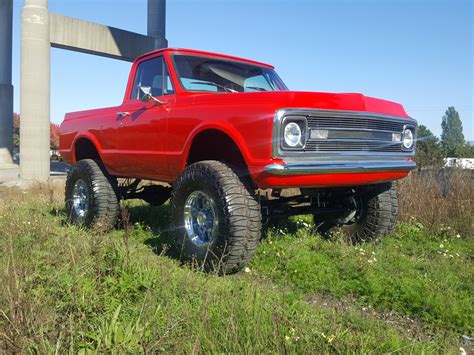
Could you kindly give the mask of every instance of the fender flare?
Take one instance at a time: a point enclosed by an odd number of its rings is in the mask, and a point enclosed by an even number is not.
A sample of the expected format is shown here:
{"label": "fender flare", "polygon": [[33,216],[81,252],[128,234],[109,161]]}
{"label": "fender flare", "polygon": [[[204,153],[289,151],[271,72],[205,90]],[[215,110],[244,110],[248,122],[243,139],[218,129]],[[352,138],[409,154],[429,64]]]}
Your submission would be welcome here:
{"label": "fender flare", "polygon": [[72,143],[71,149],[72,159],[73,164],[77,163],[76,158],[76,146],[77,142],[81,139],[85,139],[90,141],[94,146],[102,161],[103,157],[102,156],[102,148],[95,136],[88,132],[77,135],[75,137]]}
{"label": "fender flare", "polygon": [[247,148],[245,141],[238,131],[232,127],[227,127],[219,124],[213,123],[208,124],[200,125],[193,130],[186,141],[182,156],[182,159],[180,167],[181,171],[183,171],[186,165],[189,155],[191,147],[196,137],[200,134],[206,131],[213,130],[218,131],[224,134],[235,144],[242,156],[248,168],[249,162],[252,161],[250,153]]}

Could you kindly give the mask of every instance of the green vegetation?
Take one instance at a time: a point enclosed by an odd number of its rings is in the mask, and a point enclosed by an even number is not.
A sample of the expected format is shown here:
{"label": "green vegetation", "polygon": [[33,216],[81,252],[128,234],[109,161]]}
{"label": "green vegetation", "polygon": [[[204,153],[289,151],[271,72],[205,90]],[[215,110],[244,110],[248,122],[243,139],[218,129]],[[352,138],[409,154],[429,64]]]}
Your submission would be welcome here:
{"label": "green vegetation", "polygon": [[395,233],[380,244],[348,245],[340,235],[328,240],[313,235],[309,218],[293,217],[284,225],[268,226],[256,256],[246,270],[236,275],[221,277],[205,274],[190,266],[179,265],[179,256],[166,246],[170,241],[167,229],[169,206],[153,207],[134,202],[127,203],[122,214],[123,227],[106,235],[100,231],[84,231],[65,224],[60,192],[42,188],[24,193],[16,191],[0,192],[0,347],[0,352],[112,352],[119,353],[156,352],[307,353],[330,352],[459,352],[459,346],[467,346],[458,340],[461,334],[473,335],[473,237],[447,228],[433,234],[417,222],[400,224]]}
{"label": "green vegetation", "polygon": [[442,119],[441,128],[442,126],[441,143],[448,157],[460,157],[461,152],[466,144],[464,137],[463,130],[462,122],[460,118],[459,114],[454,107],[449,107],[446,111]]}
{"label": "green vegetation", "polygon": [[465,140],[463,132],[462,122],[459,114],[454,107],[449,107],[445,112],[442,118],[441,125],[442,131],[440,141],[425,125],[419,125],[417,131],[416,154],[415,159],[417,163],[418,170],[425,168],[431,168],[438,169],[445,164],[444,158],[474,158],[474,146]]}
{"label": "green vegetation", "polygon": [[444,166],[444,160],[445,156],[441,145],[438,139],[427,127],[423,125],[419,125],[417,131],[416,154],[415,158],[417,165],[418,170],[427,167],[433,167],[438,168]]}
{"label": "green vegetation", "polygon": [[324,240],[310,237],[309,231],[299,229],[296,236],[272,236],[263,244],[255,261],[255,268],[263,275],[279,285],[288,287],[300,295],[310,297],[314,294],[330,295],[336,298],[350,297],[355,304],[371,306],[380,311],[390,310],[454,330],[471,332],[474,328],[474,315],[467,311],[473,307],[471,296],[474,292],[474,276],[470,258],[474,253],[472,241],[464,240],[460,235],[454,236],[442,233],[437,235],[427,234],[421,224],[401,224],[396,233],[379,244],[369,244],[354,246],[341,242],[340,237],[333,240]]}

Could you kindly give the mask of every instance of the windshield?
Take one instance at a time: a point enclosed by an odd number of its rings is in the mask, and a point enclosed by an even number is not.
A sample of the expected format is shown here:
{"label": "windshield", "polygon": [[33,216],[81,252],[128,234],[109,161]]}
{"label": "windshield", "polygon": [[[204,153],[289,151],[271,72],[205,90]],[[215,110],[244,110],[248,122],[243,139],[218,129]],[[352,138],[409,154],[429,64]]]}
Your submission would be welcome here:
{"label": "windshield", "polygon": [[264,67],[226,60],[214,58],[185,55],[174,55],[173,57],[176,70],[180,81],[183,87],[188,91],[211,92],[253,92],[276,91],[284,91],[288,90],[284,83],[272,69]]}

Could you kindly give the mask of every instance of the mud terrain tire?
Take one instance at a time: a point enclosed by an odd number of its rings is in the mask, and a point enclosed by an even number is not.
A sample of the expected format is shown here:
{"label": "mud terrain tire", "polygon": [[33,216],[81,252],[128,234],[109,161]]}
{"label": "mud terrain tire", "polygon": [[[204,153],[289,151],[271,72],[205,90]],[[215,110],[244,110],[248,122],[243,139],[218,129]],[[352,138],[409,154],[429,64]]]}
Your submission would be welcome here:
{"label": "mud terrain tire", "polygon": [[246,187],[233,170],[225,164],[217,161],[201,161],[187,167],[174,184],[171,198],[172,206],[171,213],[175,240],[184,259],[196,261],[205,271],[216,271],[221,274],[235,273],[243,268],[254,254],[260,238],[262,225],[260,205],[256,199],[252,190]]}
{"label": "mud terrain tire", "polygon": [[85,159],[78,162],[71,167],[66,180],[65,199],[66,210],[70,222],[74,224],[88,228],[97,228],[106,231],[114,227],[117,221],[119,214],[119,203],[116,191],[116,180],[108,175],[101,163],[90,159]]}
{"label": "mud terrain tire", "polygon": [[358,203],[360,207],[360,211],[357,220],[352,223],[343,223],[339,220],[330,220],[322,221],[315,215],[314,222],[317,227],[317,231],[323,235],[329,235],[333,232],[338,231],[344,232],[352,242],[358,243],[379,241],[388,234],[392,232],[395,227],[398,216],[398,197],[395,183],[387,183],[379,186],[376,193],[370,193],[360,196]]}

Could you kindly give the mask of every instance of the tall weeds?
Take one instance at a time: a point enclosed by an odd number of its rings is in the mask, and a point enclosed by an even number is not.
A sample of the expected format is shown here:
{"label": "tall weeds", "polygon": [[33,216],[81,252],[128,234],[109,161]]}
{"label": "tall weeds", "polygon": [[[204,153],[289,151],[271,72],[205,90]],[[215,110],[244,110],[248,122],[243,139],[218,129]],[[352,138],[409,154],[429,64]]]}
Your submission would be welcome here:
{"label": "tall weeds", "polygon": [[402,221],[408,221],[417,220],[432,230],[441,228],[450,229],[458,233],[466,235],[474,235],[474,172],[463,170],[440,170],[438,171],[424,171],[412,173],[409,177],[399,182],[400,216]]}

